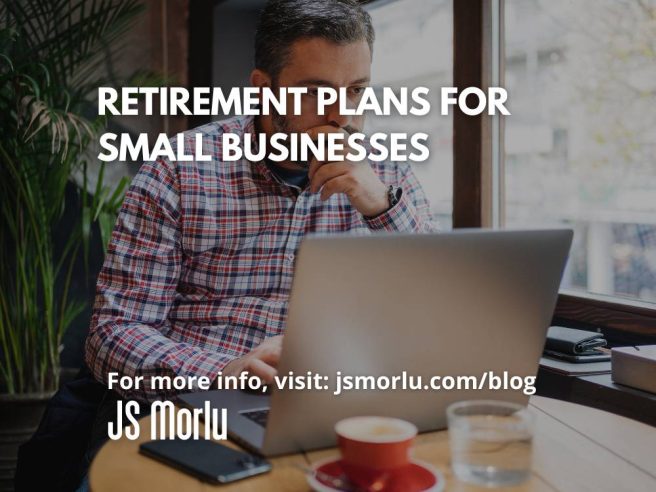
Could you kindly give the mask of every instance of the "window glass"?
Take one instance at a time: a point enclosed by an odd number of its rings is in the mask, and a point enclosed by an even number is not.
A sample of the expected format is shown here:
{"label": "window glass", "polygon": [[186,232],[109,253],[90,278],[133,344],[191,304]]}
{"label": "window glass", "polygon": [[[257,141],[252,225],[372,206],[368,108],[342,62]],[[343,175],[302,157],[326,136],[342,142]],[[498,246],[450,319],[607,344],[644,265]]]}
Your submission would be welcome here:
{"label": "window glass", "polygon": [[508,107],[512,115],[505,118],[505,223],[511,227],[567,226],[575,229],[575,240],[563,284],[568,289],[656,302],[656,0],[506,0],[505,5],[505,86],[509,92]]}

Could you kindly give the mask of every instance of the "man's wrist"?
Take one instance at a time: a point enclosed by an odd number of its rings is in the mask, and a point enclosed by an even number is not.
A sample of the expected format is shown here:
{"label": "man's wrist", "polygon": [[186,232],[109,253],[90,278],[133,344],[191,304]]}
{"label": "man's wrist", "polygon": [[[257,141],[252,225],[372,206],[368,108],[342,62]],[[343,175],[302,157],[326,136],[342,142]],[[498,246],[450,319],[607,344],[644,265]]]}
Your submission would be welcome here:
{"label": "man's wrist", "polygon": [[386,213],[392,209],[400,200],[402,194],[402,190],[400,187],[396,187],[392,185],[390,185],[385,188],[384,206],[381,207],[379,212],[371,215],[362,214],[364,215],[365,219],[370,220],[380,216]]}
{"label": "man's wrist", "polygon": [[243,362],[242,358],[235,358],[226,364],[223,369],[222,372],[223,375],[236,375],[240,374],[243,370]]}

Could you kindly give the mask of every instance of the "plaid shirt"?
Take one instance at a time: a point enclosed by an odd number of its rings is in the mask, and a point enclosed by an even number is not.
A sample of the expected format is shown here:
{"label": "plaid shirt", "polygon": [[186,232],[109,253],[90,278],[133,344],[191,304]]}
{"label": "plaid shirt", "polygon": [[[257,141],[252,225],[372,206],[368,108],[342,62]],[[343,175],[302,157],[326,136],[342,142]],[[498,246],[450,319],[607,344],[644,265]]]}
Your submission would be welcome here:
{"label": "plaid shirt", "polygon": [[174,396],[174,392],[156,391],[148,384],[152,375],[208,376],[213,380],[226,364],[248,352],[268,337],[283,334],[296,252],[306,233],[350,233],[368,234],[373,231],[427,232],[435,229],[424,194],[409,166],[390,163],[370,163],[384,183],[402,187],[402,198],[392,209],[374,218],[365,218],[351,206],[345,194],[338,194],[323,202],[307,188],[302,190],[287,185],[275,176],[264,162],[223,162],[220,135],[225,132],[255,135],[253,117],[239,117],[225,121],[212,123],[187,133],[184,138],[187,153],[191,153],[196,131],[203,133],[204,153],[214,156],[210,162],[159,161],[143,163],[126,194],[97,283],[97,293],[86,348],[86,362],[98,380],[107,383],[108,372],[145,377],[140,389],[119,392],[125,397],[145,401]]}

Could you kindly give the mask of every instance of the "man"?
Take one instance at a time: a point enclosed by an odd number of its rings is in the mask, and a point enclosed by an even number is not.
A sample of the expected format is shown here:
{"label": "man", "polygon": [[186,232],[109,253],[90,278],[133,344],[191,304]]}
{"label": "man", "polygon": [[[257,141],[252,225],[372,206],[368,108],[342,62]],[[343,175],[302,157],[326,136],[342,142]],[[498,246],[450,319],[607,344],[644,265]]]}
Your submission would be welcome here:
{"label": "man", "polygon": [[[301,115],[242,117],[209,124],[194,131],[203,133],[214,158],[209,162],[145,162],[127,192],[98,281],[96,301],[86,348],[86,362],[97,380],[107,384],[109,372],[145,377],[139,389],[118,391],[124,396],[144,401],[173,396],[172,392],[156,391],[148,384],[151,375],[216,377],[217,373],[236,374],[247,371],[269,382],[276,373],[296,252],[305,233],[369,233],[375,231],[423,232],[433,230],[428,203],[408,165],[366,162],[311,162],[309,170],[295,162],[223,162],[219,136],[224,132],[243,134],[286,132],[328,133],[362,131],[364,117],[340,115],[337,103],[320,116],[310,89]],[[255,66],[250,82],[257,87],[346,87],[354,102],[369,81],[374,35],[369,15],[353,0],[272,0],[263,10],[256,35]]]}

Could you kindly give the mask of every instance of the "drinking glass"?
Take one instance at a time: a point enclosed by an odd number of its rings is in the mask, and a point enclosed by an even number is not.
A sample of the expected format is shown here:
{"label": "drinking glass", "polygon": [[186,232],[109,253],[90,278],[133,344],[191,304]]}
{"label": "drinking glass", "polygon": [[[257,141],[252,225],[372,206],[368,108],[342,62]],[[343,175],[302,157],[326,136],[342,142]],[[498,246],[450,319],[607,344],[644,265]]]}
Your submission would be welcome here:
{"label": "drinking glass", "polygon": [[460,480],[489,487],[502,487],[518,484],[526,480],[530,474],[532,458],[532,443],[534,424],[534,417],[525,407],[513,403],[489,400],[456,402],[447,408],[447,415],[453,472]]}

